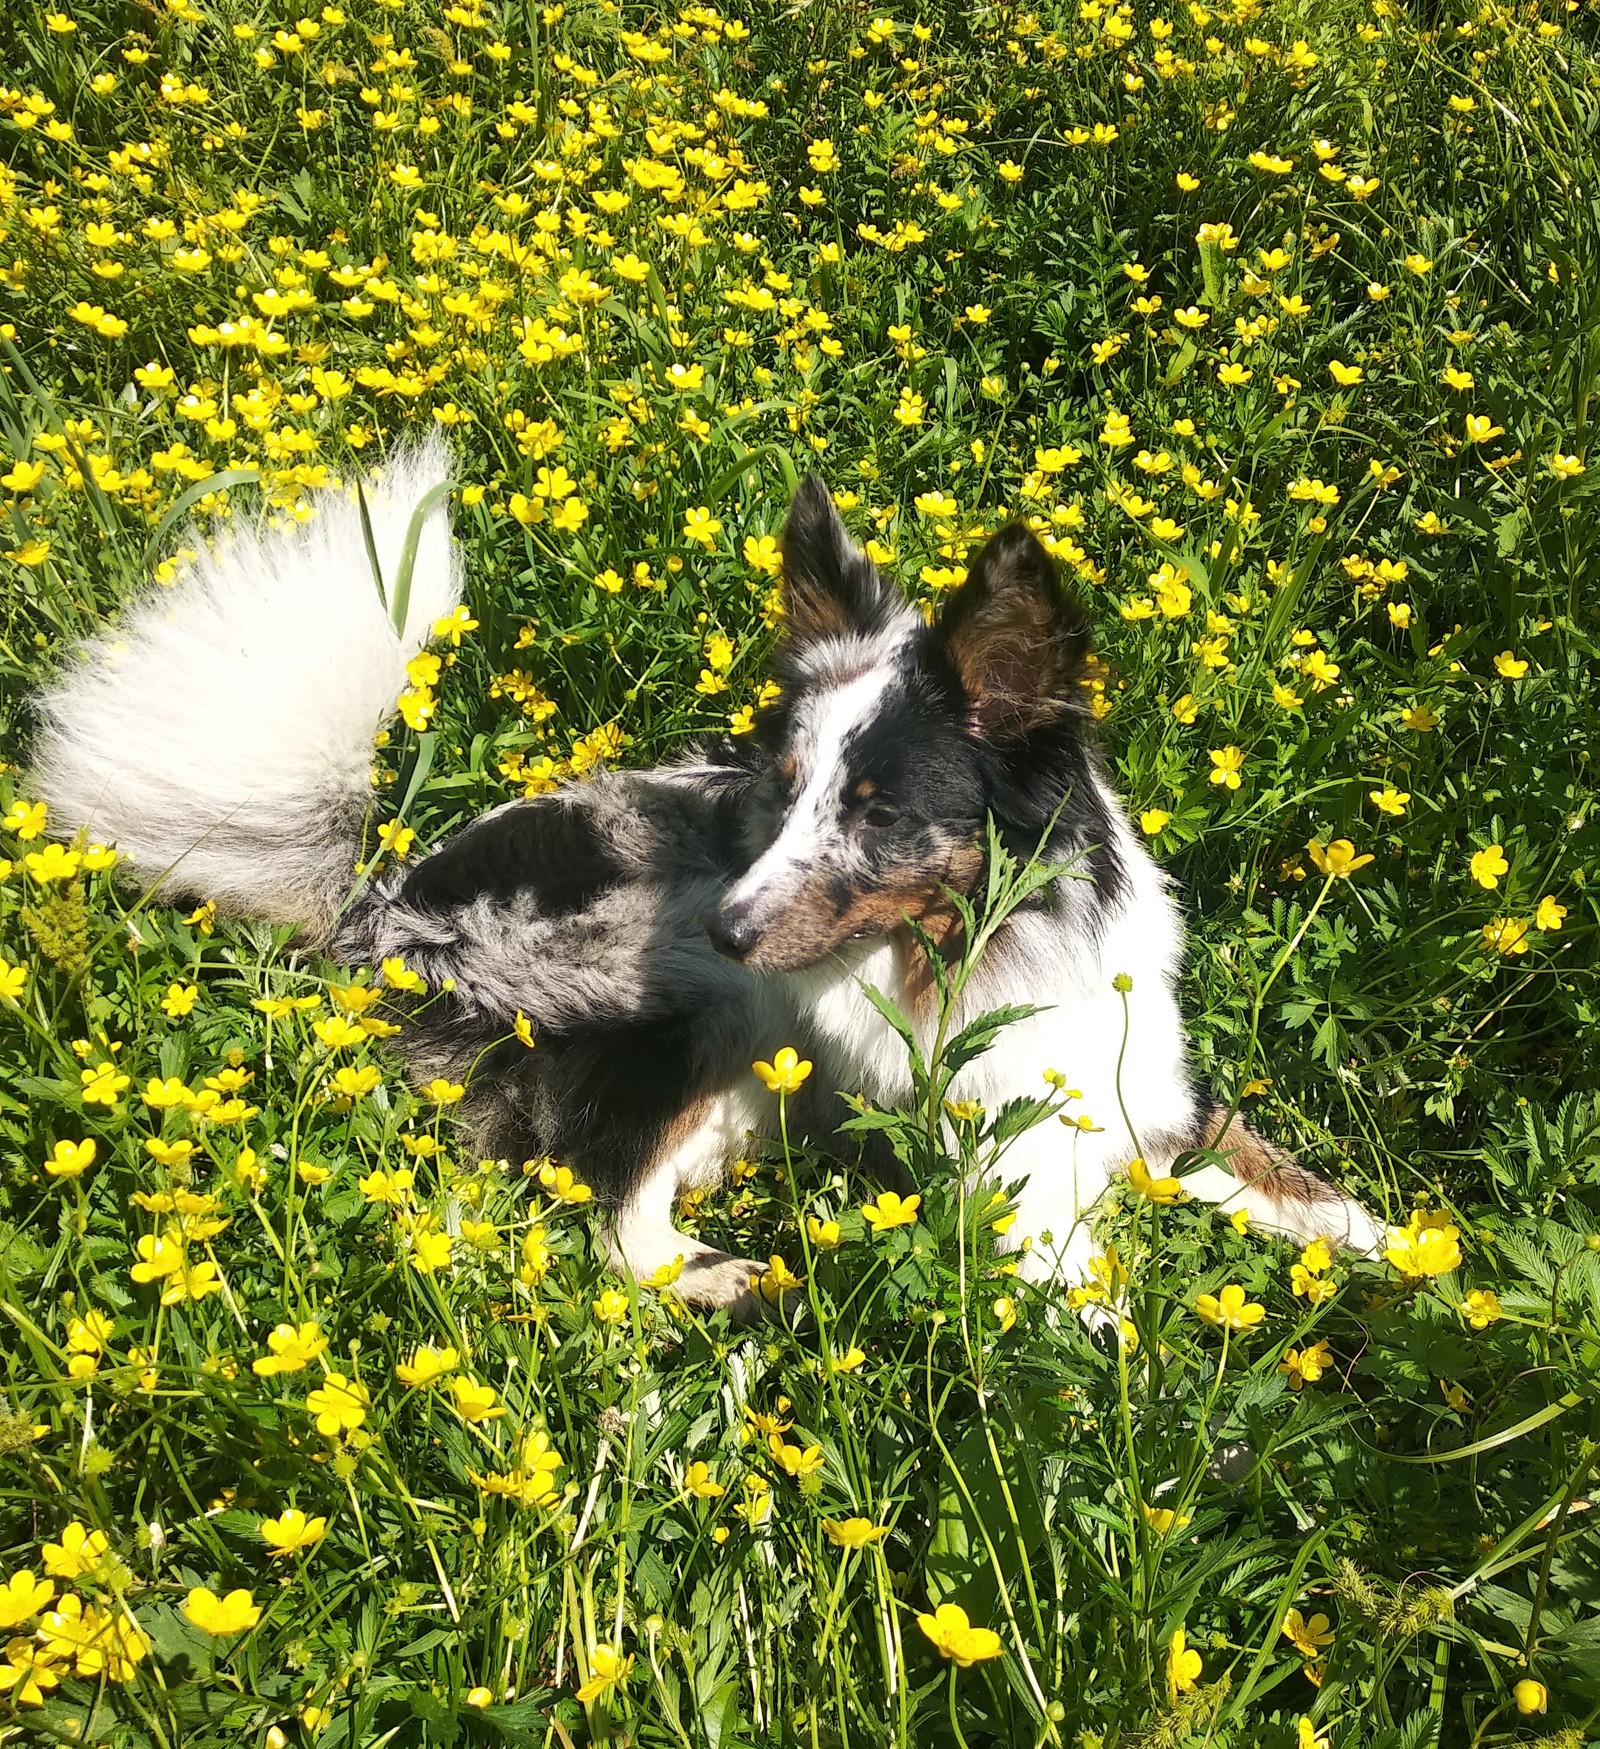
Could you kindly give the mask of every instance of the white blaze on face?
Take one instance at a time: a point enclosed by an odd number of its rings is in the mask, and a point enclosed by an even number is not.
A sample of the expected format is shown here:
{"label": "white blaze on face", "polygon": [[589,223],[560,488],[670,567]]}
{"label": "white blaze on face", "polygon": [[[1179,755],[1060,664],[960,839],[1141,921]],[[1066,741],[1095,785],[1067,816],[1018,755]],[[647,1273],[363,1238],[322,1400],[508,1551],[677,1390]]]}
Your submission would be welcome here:
{"label": "white blaze on face", "polygon": [[845,754],[855,735],[871,723],[898,671],[893,667],[879,666],[799,701],[790,746],[797,768],[797,783],[774,841],[726,896],[726,906],[750,906],[759,920],[792,898],[829,849],[842,850],[843,793],[848,776]]}

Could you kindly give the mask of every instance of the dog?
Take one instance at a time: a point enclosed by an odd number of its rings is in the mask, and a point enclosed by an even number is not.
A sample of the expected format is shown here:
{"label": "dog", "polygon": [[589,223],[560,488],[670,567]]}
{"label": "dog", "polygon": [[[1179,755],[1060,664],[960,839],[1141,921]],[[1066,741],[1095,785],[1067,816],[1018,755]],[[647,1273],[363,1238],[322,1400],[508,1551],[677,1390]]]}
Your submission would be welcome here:
{"label": "dog", "polygon": [[[601,772],[488,812],[425,857],[351,888],[373,815],[372,747],[434,625],[461,601],[460,563],[437,489],[451,477],[449,452],[438,439],[400,451],[357,498],[326,490],[306,523],[232,528],[207,545],[184,579],[131,605],[116,629],[80,650],[39,698],[33,772],[54,824],[118,845],[124,865],[160,894],[212,900],[226,913],[301,926],[301,941],[350,964],[400,960],[426,982],[427,997],[393,996],[407,1014],[396,1046],[418,1084],[440,1076],[467,1084],[459,1115],[481,1154],[566,1161],[592,1188],[614,1264],[642,1279],[683,1260],[677,1290],[700,1307],[749,1308],[756,1267],[674,1227],[677,1197],[717,1182],[751,1137],[773,1134],[778,1103],[751,1075],[752,1057],[792,1043],[817,1065],[789,1106],[794,1130],[825,1137],[846,1113],[836,1089],[884,1107],[910,1103],[908,1050],[865,989],[888,995],[930,1044],[937,1017],[927,949],[959,932],[950,894],[972,894],[986,877],[985,833],[1066,873],[1005,919],[961,995],[955,1025],[1006,1005],[1030,1009],[960,1072],[952,1091],[991,1110],[1069,1079],[1081,1125],[1041,1124],[1010,1143],[1002,1172],[1019,1185],[1009,1234],[1023,1279],[1072,1283],[1088,1270],[1096,1205],[1136,1158],[1156,1177],[1196,1149],[1213,1151],[1182,1187],[1280,1234],[1376,1253],[1383,1232],[1363,1207],[1203,1097],[1191,1078],[1176,990],[1184,939],[1172,892],[1109,783],[1086,705],[1091,620],[1045,548],[1019,523],[990,537],[932,623],[857,548],[819,478],[799,486],[781,538],[783,622],[774,660],[779,693],[750,738],[716,738],[653,770]],[[398,631],[372,574],[394,581],[409,531],[417,536],[408,610]],[[412,531],[412,511],[433,492],[436,505]]]}

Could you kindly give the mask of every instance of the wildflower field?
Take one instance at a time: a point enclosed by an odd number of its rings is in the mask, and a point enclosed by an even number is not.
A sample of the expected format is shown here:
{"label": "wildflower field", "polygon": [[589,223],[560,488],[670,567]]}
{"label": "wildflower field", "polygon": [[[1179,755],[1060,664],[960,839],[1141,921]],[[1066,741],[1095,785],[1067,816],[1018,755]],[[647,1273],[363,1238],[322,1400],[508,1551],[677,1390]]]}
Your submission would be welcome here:
{"label": "wildflower field", "polygon": [[[1081,4],[621,6],[604,1],[86,1],[69,11],[10,7],[0,112],[0,691],[0,1742],[206,1749],[228,1745],[1261,1745],[1273,1749],[1600,1741],[1600,1101],[1597,1056],[1593,397],[1600,374],[1599,68],[1593,5],[1465,0]],[[1382,1260],[1293,1251],[1144,1178],[1116,1194],[1085,1300],[1120,1308],[1102,1335],[995,1255],[1001,1114],[954,1108],[944,1164],[902,1205],[830,1159],[757,1150],[683,1219],[767,1267],[768,1323],[740,1330],[607,1270],[577,1183],[558,1161],[480,1161],[452,1131],[453,1085],[408,1089],[383,1044],[407,967],[336,968],[295,953],[290,932],[148,902],[27,787],[28,691],[137,588],[173,577],[216,517],[307,514],[308,488],[358,475],[406,432],[439,424],[455,445],[471,609],[442,624],[379,754],[387,856],[416,855],[487,805],[753,723],[780,608],[775,537],[796,479],[819,468],[872,556],[934,609],[985,532],[1026,517],[1090,600],[1103,639],[1089,694],[1121,792],[1181,891],[1194,933],[1185,989],[1199,1073],[1392,1224]],[[1092,1125],[1063,1062],[1030,1120]]]}

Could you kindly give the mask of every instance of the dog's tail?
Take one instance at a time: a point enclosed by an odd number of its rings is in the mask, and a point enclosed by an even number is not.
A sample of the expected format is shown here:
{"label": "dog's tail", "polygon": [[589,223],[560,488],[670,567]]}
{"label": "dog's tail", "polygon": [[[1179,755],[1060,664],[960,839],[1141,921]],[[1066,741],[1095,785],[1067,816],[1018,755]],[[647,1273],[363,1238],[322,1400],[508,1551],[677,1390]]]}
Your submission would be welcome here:
{"label": "dog's tail", "polygon": [[1227,1107],[1215,1106],[1205,1116],[1197,1145],[1220,1153],[1228,1162],[1227,1169],[1205,1165],[1182,1174],[1181,1182],[1186,1192],[1229,1209],[1243,1208],[1258,1227],[1306,1242],[1322,1238],[1367,1256],[1381,1254],[1385,1229],[1362,1205],[1251,1129],[1238,1115],[1230,1123]]}
{"label": "dog's tail", "polygon": [[200,556],[178,583],[137,600],[113,629],[80,649],[37,701],[40,725],[32,759],[38,795],[49,804],[53,828],[114,844],[134,873],[166,894],[211,899],[228,912],[282,923],[303,922],[311,938],[325,940],[352,881],[372,792],[373,742],[407,684],[407,667],[461,596],[442,493],[422,521],[402,630],[391,617],[412,517],[428,494],[448,480],[451,457],[436,436],[399,452],[364,489],[374,553],[388,600],[380,596],[356,493],[319,491],[309,520],[272,527],[263,521],[191,537]]}

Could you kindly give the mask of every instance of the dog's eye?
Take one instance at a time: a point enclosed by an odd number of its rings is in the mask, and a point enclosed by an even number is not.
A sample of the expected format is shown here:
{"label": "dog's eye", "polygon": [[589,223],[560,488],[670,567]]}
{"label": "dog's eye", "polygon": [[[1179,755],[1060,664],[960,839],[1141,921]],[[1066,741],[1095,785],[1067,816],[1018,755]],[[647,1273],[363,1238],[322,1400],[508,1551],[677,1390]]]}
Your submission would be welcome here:
{"label": "dog's eye", "polygon": [[863,823],[870,828],[878,830],[891,828],[899,823],[902,817],[901,809],[884,800],[874,800],[866,809],[863,815]]}

